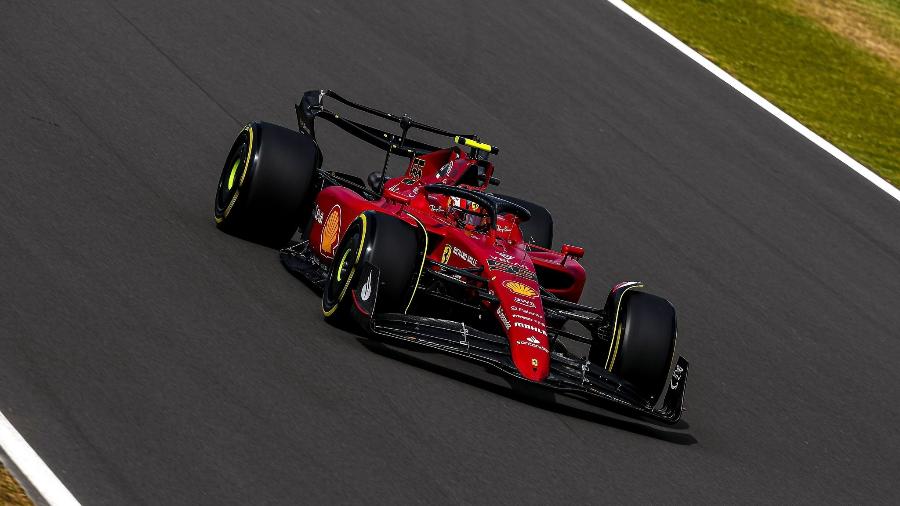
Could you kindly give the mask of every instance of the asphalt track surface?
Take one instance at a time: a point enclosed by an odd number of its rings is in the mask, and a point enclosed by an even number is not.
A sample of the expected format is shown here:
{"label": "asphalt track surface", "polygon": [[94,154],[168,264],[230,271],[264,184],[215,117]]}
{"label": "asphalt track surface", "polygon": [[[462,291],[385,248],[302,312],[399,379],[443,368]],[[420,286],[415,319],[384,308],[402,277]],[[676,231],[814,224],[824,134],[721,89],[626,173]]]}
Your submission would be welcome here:
{"label": "asphalt track surface", "polygon": [[[570,3],[520,2],[363,6],[290,2],[144,2],[134,1],[7,4],[0,20],[0,97],[2,181],[0,185],[0,408],[83,504],[437,503],[894,502],[900,489],[900,406],[900,205],[603,1]],[[226,151],[239,128],[253,118],[294,125],[292,105],[304,89],[321,88],[453,129],[474,130],[503,148],[497,164],[505,191],[544,201],[555,215],[558,240],[584,245],[590,277],[584,301],[599,303],[616,280],[640,278],[679,310],[679,351],[692,361],[684,424],[671,428],[626,419],[603,409],[537,406],[512,394],[502,381],[452,361],[381,351],[321,321],[318,297],[281,268],[275,251],[224,235],[211,224],[214,188]],[[326,165],[364,175],[379,166],[380,153],[324,127]]]}

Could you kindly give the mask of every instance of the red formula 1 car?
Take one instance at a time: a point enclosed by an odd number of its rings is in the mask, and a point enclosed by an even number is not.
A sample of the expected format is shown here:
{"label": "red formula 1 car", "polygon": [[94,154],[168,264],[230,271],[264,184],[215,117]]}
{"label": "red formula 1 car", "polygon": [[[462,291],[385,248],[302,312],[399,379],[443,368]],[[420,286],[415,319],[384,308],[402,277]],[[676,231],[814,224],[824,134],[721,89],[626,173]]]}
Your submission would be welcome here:
{"label": "red formula 1 car", "polygon": [[[372,337],[400,340],[482,363],[517,380],[592,401],[610,401],[662,422],[675,423],[680,417],[689,362],[675,355],[676,323],[674,307],[664,299],[638,290],[639,282],[621,282],[612,289],[602,309],[579,304],[586,276],[578,261],[584,249],[566,244],[558,251],[552,249],[552,218],[543,206],[489,191],[490,186],[499,184],[488,156],[499,151],[476,136],[453,133],[351,102],[328,90],[307,91],[296,108],[298,132],[267,123],[251,123],[240,132],[226,160],[215,196],[215,221],[221,229],[236,236],[279,247],[284,266],[322,291],[322,312],[327,320],[358,324]],[[360,177],[322,169],[323,157],[315,139],[314,118],[321,118],[386,152],[384,167],[363,181]],[[399,124],[399,135],[339,116],[323,105],[326,97],[354,110]],[[407,137],[412,130],[453,139],[451,148],[439,148]],[[386,172],[391,154],[410,159],[404,175],[388,177]],[[568,352],[567,341],[589,344],[587,357]],[[299,230],[300,241],[291,240]]]}

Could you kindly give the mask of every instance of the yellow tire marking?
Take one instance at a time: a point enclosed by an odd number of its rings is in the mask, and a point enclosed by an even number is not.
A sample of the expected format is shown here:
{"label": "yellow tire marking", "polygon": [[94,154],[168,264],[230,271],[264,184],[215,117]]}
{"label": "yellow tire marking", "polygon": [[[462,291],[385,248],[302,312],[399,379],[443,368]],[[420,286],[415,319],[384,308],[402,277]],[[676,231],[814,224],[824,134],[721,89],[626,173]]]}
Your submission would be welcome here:
{"label": "yellow tire marking", "polygon": [[407,215],[413,218],[423,230],[425,239],[425,246],[422,252],[422,260],[416,280],[416,282],[408,303],[404,311],[404,315],[407,313],[415,296],[421,278],[428,249],[428,237],[427,230],[420,220],[410,213],[405,211]]}
{"label": "yellow tire marking", "polygon": [[640,288],[644,286],[643,284],[637,284],[626,287],[619,298],[617,304],[612,334],[614,342],[611,344],[607,359],[606,368],[608,371],[612,372],[612,367],[614,363],[624,327],[624,322],[621,329],[619,326],[619,318],[622,300],[623,300],[626,292],[635,288]]}
{"label": "yellow tire marking", "polygon": [[[238,188],[223,213],[222,217],[214,216],[216,223],[221,223],[226,219],[237,201],[240,191],[240,187],[243,185],[249,166],[253,148],[253,130],[252,125],[248,124],[243,128],[242,133],[247,130],[249,138],[247,153],[242,172],[238,184]],[[234,167],[232,173],[229,179],[229,190],[231,189],[234,175]]]}

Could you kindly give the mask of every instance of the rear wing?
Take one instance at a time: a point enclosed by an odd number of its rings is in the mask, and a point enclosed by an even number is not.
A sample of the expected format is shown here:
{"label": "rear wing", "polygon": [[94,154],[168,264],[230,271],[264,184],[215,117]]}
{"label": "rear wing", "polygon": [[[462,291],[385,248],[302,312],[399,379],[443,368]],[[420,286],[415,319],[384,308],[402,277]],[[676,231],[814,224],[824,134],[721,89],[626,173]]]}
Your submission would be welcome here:
{"label": "rear wing", "polygon": [[[385,112],[347,100],[331,90],[312,90],[304,93],[300,103],[295,105],[295,109],[299,128],[308,132],[311,136],[315,137],[314,120],[318,117],[328,121],[354,136],[392,154],[411,158],[441,149],[426,143],[408,138],[407,135],[410,130],[419,130],[446,137],[451,138],[457,143],[471,148],[473,159],[479,150],[487,154],[495,154],[499,152],[499,148],[480,142],[477,135],[452,132],[412,120],[406,115],[400,116]],[[401,131],[400,135],[384,131],[380,129],[342,117],[326,108],[324,104],[325,97],[329,97],[351,108],[399,124]]]}

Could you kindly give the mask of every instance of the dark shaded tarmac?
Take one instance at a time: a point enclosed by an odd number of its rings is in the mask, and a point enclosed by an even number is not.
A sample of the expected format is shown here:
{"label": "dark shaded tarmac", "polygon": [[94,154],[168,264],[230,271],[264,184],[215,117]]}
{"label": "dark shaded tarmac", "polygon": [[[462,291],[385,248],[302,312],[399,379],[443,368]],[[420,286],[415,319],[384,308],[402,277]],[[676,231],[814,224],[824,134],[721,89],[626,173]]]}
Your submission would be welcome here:
{"label": "dark shaded tarmac", "polygon": [[[900,205],[604,2],[509,2],[348,6],[335,4],[133,1],[10,3],[0,18],[0,97],[2,181],[0,185],[0,408],[83,504],[531,503],[818,503],[893,502],[900,487],[900,407]],[[304,90],[325,87],[371,105],[457,130],[474,130],[503,149],[497,161],[503,191],[546,202],[557,222],[557,239],[584,246],[590,277],[584,301],[601,303],[613,282],[641,278],[651,290],[672,300],[679,311],[679,349],[692,363],[684,424],[668,429],[592,408],[540,406],[521,400],[495,379],[469,367],[371,347],[321,321],[318,297],[281,268],[274,251],[218,233],[211,221],[214,188],[226,151],[242,124],[257,118],[294,126],[292,105]],[[324,126],[326,165],[364,175],[379,165],[380,153]]]}

